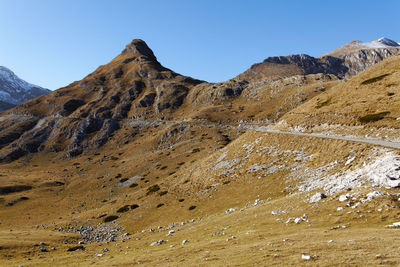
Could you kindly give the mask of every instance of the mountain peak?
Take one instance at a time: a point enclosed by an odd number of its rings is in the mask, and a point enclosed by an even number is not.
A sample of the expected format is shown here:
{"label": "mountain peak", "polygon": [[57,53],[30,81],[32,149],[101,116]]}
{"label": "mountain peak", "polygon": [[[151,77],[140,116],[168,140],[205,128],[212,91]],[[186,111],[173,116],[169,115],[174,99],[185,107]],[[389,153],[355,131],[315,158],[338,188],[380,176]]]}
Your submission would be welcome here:
{"label": "mountain peak", "polygon": [[353,41],[345,45],[344,47],[360,49],[370,49],[383,48],[387,48],[396,47],[396,48],[400,46],[399,43],[396,42],[390,39],[385,37],[381,37],[381,38],[368,42],[357,41]]}
{"label": "mountain peak", "polygon": [[0,66],[0,112],[10,107],[26,101],[40,95],[46,94],[50,92],[49,90],[29,83],[21,79],[12,71],[4,66]]}
{"label": "mountain peak", "polygon": [[144,41],[140,39],[134,39],[128,44],[127,44],[125,48],[122,52],[122,54],[127,54],[132,53],[139,56],[145,56],[149,58],[151,60],[156,60],[156,58],[153,52],[148,46],[145,41]]}
{"label": "mountain peak", "polygon": [[375,42],[380,43],[387,46],[391,46],[396,47],[400,46],[400,44],[390,39],[385,37],[382,37],[378,39],[372,42]]}

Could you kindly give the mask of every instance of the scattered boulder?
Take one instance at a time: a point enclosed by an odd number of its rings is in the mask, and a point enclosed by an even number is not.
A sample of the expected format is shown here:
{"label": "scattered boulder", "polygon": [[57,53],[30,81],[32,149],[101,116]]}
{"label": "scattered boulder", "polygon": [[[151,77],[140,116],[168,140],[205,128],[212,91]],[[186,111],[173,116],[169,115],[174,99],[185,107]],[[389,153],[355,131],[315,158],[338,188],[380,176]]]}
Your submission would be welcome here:
{"label": "scattered boulder", "polygon": [[225,213],[228,214],[233,213],[231,212],[237,211],[233,208],[232,208],[225,210]]}
{"label": "scattered boulder", "polygon": [[349,194],[341,195],[339,197],[339,201],[342,202],[348,200],[352,195],[348,193]]}
{"label": "scattered boulder", "polygon": [[160,240],[158,241],[153,242],[149,245],[152,246],[160,245],[166,242],[164,240]]}
{"label": "scattered boulder", "polygon": [[366,195],[368,201],[375,199],[374,198],[379,196],[383,196],[385,193],[377,191],[374,191],[369,193]]}
{"label": "scattered boulder", "polygon": [[312,258],[313,257],[305,253],[302,253],[302,256],[301,256],[303,260],[311,260]]}
{"label": "scattered boulder", "polygon": [[324,193],[320,192],[316,193],[312,196],[310,197],[309,202],[312,203],[317,202],[327,197]]}
{"label": "scattered boulder", "polygon": [[44,247],[39,247],[39,251],[42,252],[48,252],[48,250]]}
{"label": "scattered boulder", "polygon": [[329,229],[331,230],[344,229],[348,227],[345,225],[336,225],[338,226],[334,226]]}
{"label": "scattered boulder", "polygon": [[394,222],[396,223],[392,223],[391,225],[387,225],[384,227],[391,228],[399,228],[400,226],[400,222]]}

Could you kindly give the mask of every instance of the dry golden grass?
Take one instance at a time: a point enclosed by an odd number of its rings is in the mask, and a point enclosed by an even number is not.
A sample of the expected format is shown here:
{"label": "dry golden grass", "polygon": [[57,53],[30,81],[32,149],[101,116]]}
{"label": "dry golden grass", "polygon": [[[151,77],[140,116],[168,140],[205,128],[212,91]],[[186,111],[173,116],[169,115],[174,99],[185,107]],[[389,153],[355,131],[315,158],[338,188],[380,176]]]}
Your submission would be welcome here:
{"label": "dry golden grass", "polygon": [[320,132],[329,131],[341,134],[368,135],[388,136],[388,138],[396,139],[400,137],[398,133],[400,112],[400,57],[396,56],[385,60],[362,73],[328,90],[286,114],[275,128],[284,129],[289,129],[297,127],[307,132]]}
{"label": "dry golden grass", "polygon": [[[204,146],[204,139],[197,145],[184,143],[162,151],[164,155],[170,154],[161,165],[168,167],[162,171],[154,167],[162,157],[158,154],[148,152],[149,143],[129,144],[110,155],[119,158],[106,160],[100,165],[95,163],[107,152],[107,148],[88,162],[84,156],[70,161],[59,161],[52,163],[51,155],[34,156],[29,162],[22,161],[2,165],[1,173],[9,184],[29,184],[35,186],[32,190],[3,196],[7,201],[20,196],[28,196],[29,200],[12,206],[0,208],[0,264],[10,266],[21,264],[25,266],[91,266],[129,266],[141,263],[146,266],[163,265],[179,266],[214,265],[246,266],[251,265],[292,265],[296,264],[329,266],[333,265],[400,264],[396,244],[399,238],[393,233],[399,230],[383,228],[384,226],[398,220],[399,209],[394,201],[386,196],[355,209],[346,208],[344,212],[337,212],[336,208],[343,204],[336,200],[336,194],[317,204],[304,203],[305,195],[282,190],[290,185],[294,186],[298,181],[288,179],[288,171],[271,174],[259,179],[257,173],[245,174],[229,183],[208,189],[209,185],[227,180],[228,176],[211,176],[213,167],[222,153],[227,152],[226,160],[247,156],[243,146],[257,141],[257,147],[278,146],[280,151],[296,151],[303,149],[305,153],[314,155],[313,160],[307,164],[307,168],[317,168],[337,159],[344,159],[351,153],[367,156],[372,146],[351,142],[253,132],[249,131],[223,149],[207,157],[207,152],[193,152],[193,146]],[[140,204],[138,209],[120,214],[117,223],[133,234],[130,239],[118,240],[114,242],[85,245],[86,251],[66,252],[72,244],[64,244],[64,240],[79,241],[77,235],[52,230],[57,227],[69,225],[94,224],[102,221],[96,216],[103,213],[116,214],[116,210],[125,204]],[[297,161],[292,157],[269,156],[263,152],[253,151],[248,158],[248,162],[236,171],[244,170],[253,163],[266,164],[281,159],[280,163]],[[139,181],[136,188],[116,188],[118,172],[127,178],[136,175],[143,175],[149,182]],[[194,222],[174,227],[175,233],[167,237],[168,231],[142,233],[141,230],[166,226],[173,222],[187,221],[193,218]],[[284,224],[289,217],[298,217],[307,214],[309,221],[298,224]],[[44,242],[57,250],[40,253],[36,245]],[[46,181],[61,181],[67,182],[65,186],[41,186]],[[310,262],[301,260],[302,252],[318,256]],[[253,203],[255,199],[263,199],[267,202],[241,210],[248,203]],[[148,187],[157,183],[161,189],[155,193],[147,195]],[[161,239],[168,240],[166,244],[150,247],[150,243]],[[357,168],[365,159],[360,156],[349,168]],[[329,230],[335,225],[349,225],[347,229]],[[284,210],[288,213],[271,215],[272,210]],[[236,208],[232,214],[225,214],[224,209]],[[203,128],[196,136],[200,137],[207,131]],[[157,193],[166,189],[168,193],[162,196]],[[191,205],[197,206],[193,211],[188,210]],[[103,257],[96,257],[95,253],[103,253]],[[338,168],[343,168],[343,162],[339,161]],[[164,203],[164,207],[156,208],[159,203]],[[35,227],[43,223],[44,229]],[[189,243],[181,245],[185,238]],[[174,169],[176,174],[167,175]],[[111,251],[101,252],[106,247]],[[85,206],[79,206],[85,200]],[[377,208],[384,208],[378,213]],[[360,190],[365,193],[367,189]]]}

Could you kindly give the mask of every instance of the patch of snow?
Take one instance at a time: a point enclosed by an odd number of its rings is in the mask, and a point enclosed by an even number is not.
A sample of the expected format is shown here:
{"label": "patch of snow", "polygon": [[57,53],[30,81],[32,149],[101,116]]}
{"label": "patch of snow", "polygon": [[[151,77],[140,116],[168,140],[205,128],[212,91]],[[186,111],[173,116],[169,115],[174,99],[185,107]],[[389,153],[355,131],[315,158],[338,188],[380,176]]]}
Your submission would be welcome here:
{"label": "patch of snow", "polygon": [[367,48],[375,49],[379,48],[398,47],[400,46],[399,43],[396,42],[390,39],[383,37],[382,37],[378,39],[370,42],[364,42],[358,41],[353,43],[352,46],[355,47],[359,47],[360,49]]}
{"label": "patch of snow", "polygon": [[26,101],[34,97],[41,95],[46,94],[50,92],[49,90],[29,83],[21,79],[10,70],[6,67],[0,66],[0,100],[12,104],[18,104]]}

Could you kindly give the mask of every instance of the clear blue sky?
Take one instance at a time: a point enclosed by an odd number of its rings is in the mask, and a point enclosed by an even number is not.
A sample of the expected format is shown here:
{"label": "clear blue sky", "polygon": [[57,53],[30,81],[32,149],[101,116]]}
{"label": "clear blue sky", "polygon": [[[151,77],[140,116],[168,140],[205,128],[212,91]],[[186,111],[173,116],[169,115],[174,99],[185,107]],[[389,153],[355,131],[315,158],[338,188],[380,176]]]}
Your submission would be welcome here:
{"label": "clear blue sky", "polygon": [[51,89],[56,89],[81,79],[99,66],[108,62],[118,54],[131,39],[138,38],[145,40],[162,64],[178,73],[213,82],[226,80],[235,76],[245,70],[252,64],[271,56],[305,53],[314,56],[328,52],[352,40],[370,41],[384,36],[400,42],[399,18],[400,0],[345,0],[341,1],[313,0],[302,1],[296,0],[257,1],[219,0],[79,0],[0,0],[0,65],[8,67],[26,81]]}

